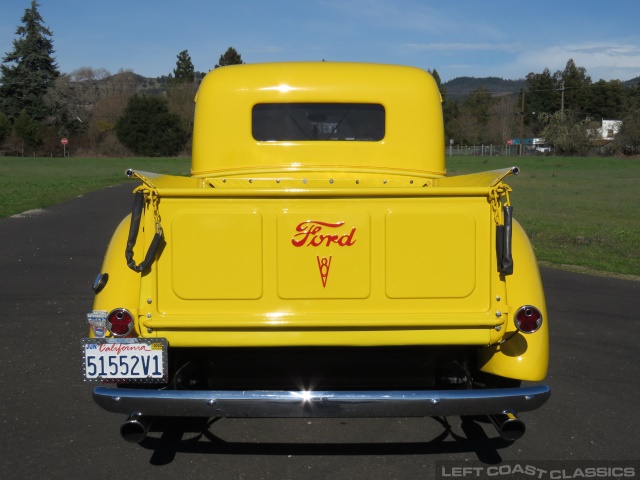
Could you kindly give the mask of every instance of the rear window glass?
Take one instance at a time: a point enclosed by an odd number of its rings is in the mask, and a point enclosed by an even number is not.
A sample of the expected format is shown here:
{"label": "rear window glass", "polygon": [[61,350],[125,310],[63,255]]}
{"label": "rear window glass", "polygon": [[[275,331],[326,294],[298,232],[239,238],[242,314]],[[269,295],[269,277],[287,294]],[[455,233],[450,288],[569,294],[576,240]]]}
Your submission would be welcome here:
{"label": "rear window glass", "polygon": [[378,141],[383,140],[385,133],[385,111],[383,106],[378,104],[322,103],[269,103],[254,105],[252,112],[252,134],[254,139],[260,141]]}

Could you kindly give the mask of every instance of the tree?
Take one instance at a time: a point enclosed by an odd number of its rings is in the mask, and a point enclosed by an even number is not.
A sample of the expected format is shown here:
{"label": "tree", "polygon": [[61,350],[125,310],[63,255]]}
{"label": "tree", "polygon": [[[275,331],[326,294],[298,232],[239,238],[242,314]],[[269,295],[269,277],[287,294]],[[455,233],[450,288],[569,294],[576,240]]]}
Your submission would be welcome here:
{"label": "tree", "polygon": [[517,113],[519,113],[519,108],[517,100],[513,95],[501,95],[490,107],[490,118],[486,127],[489,143],[506,145],[509,139],[519,136],[520,128]]}
{"label": "tree", "polygon": [[588,76],[584,67],[577,67],[573,59],[569,59],[563,71],[558,71],[554,74],[554,78],[557,84],[564,93],[564,98],[561,97],[561,110],[570,109],[575,112],[584,113],[588,111],[588,107],[590,100],[591,91],[590,87],[592,83],[590,76]]}
{"label": "tree", "polygon": [[11,132],[12,128],[11,124],[7,116],[0,112],[0,144],[2,144],[9,136]]}
{"label": "tree", "polygon": [[626,95],[626,111],[622,116],[623,121],[620,130],[616,136],[614,144],[618,151],[628,155],[636,155],[640,154],[640,81],[638,84],[630,86],[627,90]]}
{"label": "tree", "polygon": [[626,97],[623,84],[618,80],[612,80],[608,82],[604,80],[600,80],[593,84],[591,90],[591,100],[588,104],[586,114],[597,119],[621,119],[625,112],[625,103]]}
{"label": "tree", "polygon": [[218,62],[215,66],[216,69],[223,66],[232,65],[242,64],[244,63],[240,55],[233,47],[229,47],[225,53],[221,55]]}
{"label": "tree", "polygon": [[486,88],[481,86],[476,89],[467,97],[463,103],[463,107],[467,109],[471,115],[473,115],[480,126],[483,127],[487,124],[490,114],[490,108],[492,101],[492,96],[490,91]]}
{"label": "tree", "polygon": [[477,143],[481,143],[480,139],[481,137],[481,129],[475,116],[471,114],[469,110],[465,108],[461,108],[459,113],[451,129],[451,138],[454,138],[456,143],[461,144],[469,144],[473,145]]}
{"label": "tree", "polygon": [[19,114],[14,123],[14,130],[16,134],[22,142],[22,155],[24,155],[24,146],[37,146],[41,141],[39,134],[39,125],[32,117],[31,119],[25,107]]}
{"label": "tree", "polygon": [[88,129],[87,133],[90,150],[101,154],[111,156],[121,156],[130,155],[130,152],[119,141],[115,133],[115,127],[118,120],[123,114],[132,95],[127,93],[118,93],[106,96],[99,99],[91,110],[91,116],[88,123]]}
{"label": "tree", "polygon": [[177,56],[176,67],[173,71],[173,76],[169,74],[170,83],[174,84],[189,83],[193,83],[195,80],[195,70],[190,56],[187,50],[182,50]]}
{"label": "tree", "polygon": [[446,92],[445,88],[442,84],[439,74],[435,68],[433,70],[429,69],[428,68],[428,72],[432,75],[441,94],[442,95],[444,90]]}
{"label": "tree", "polygon": [[491,93],[484,87],[478,87],[466,98],[456,113],[455,120],[448,124],[447,133],[450,138],[454,138],[457,144],[471,144],[490,143],[485,132],[485,128],[488,122],[490,114],[490,107],[492,103]]}
{"label": "tree", "polygon": [[564,111],[559,111],[553,114],[541,114],[541,120],[545,126],[542,135],[547,143],[553,145],[557,153],[571,155],[585,155],[592,147],[592,143],[596,136],[600,125],[589,118],[581,119],[581,116],[572,110],[565,109]]}
{"label": "tree", "polygon": [[[169,74],[169,82],[167,90],[168,107],[171,112],[177,115],[181,119],[182,125],[190,140],[194,122],[194,118],[195,108],[194,99],[197,92],[199,82],[196,82],[196,73],[192,62],[187,50],[178,53],[176,67],[173,71],[173,76]],[[186,146],[187,152],[190,152],[190,141]]]}
{"label": "tree", "polygon": [[167,90],[168,107],[170,112],[177,115],[180,119],[183,128],[187,133],[189,141],[186,146],[187,153],[190,153],[191,144],[190,141],[194,124],[195,108],[195,104],[194,100],[198,89],[198,85],[195,81],[191,83],[184,83],[170,86]]}
{"label": "tree", "polygon": [[32,0],[30,8],[26,9],[22,20],[22,25],[17,28],[16,33],[19,37],[13,41],[13,50],[4,57],[0,70],[2,77],[0,81],[0,110],[12,119],[16,119],[25,108],[28,116],[36,120],[43,120],[47,114],[47,108],[43,99],[48,88],[59,75],[58,68],[53,57],[54,50],[51,38],[52,34],[43,24],[43,20],[38,10],[39,5],[36,0]]}
{"label": "tree", "polygon": [[174,156],[180,153],[184,147],[188,138],[188,134],[182,125],[179,117],[169,111],[167,100],[157,96],[136,96],[131,97],[123,114],[118,120],[115,127],[117,136],[121,143],[133,151],[136,155],[149,156]]}
{"label": "tree", "polygon": [[56,125],[60,126],[69,132],[85,131],[94,107],[99,100],[106,95],[105,86],[107,78],[111,76],[110,72],[104,69],[95,69],[88,67],[82,67],[68,74],[58,76],[52,85],[48,90],[44,100],[50,109],[50,114]]}
{"label": "tree", "polygon": [[636,155],[640,153],[640,111],[636,111],[625,118],[619,131],[615,139],[615,145],[619,151],[627,155]]}
{"label": "tree", "polygon": [[443,122],[444,122],[445,138],[446,143],[453,138],[453,126],[458,114],[458,103],[449,99],[447,95],[447,90],[442,81],[435,67],[433,70],[427,70],[433,77],[439,90],[442,100]]}
{"label": "tree", "polygon": [[525,115],[524,120],[526,124],[530,126],[534,132],[538,132],[543,128],[539,120],[542,114],[551,114],[561,109],[561,95],[560,88],[555,79],[547,67],[541,74],[529,73],[526,78],[527,91],[526,94],[526,112],[531,113],[535,113],[535,115]]}
{"label": "tree", "polygon": [[527,94],[527,109],[538,114],[547,113],[553,113],[561,109],[560,93],[559,88],[549,69],[545,68],[541,74],[530,73],[526,76]]}

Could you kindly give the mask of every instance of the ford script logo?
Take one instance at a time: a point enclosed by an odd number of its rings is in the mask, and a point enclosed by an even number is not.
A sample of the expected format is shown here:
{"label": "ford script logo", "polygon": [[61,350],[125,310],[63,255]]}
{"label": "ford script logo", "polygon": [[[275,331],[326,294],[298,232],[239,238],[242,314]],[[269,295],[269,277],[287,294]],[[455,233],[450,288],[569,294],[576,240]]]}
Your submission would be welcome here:
{"label": "ford script logo", "polygon": [[342,247],[347,246],[352,246],[356,241],[355,239],[356,227],[353,227],[349,233],[339,234],[333,232],[337,229],[343,226],[345,222],[330,223],[326,222],[309,220],[298,224],[296,228],[296,233],[292,239],[292,243],[295,247],[312,246],[310,247],[327,246],[334,244]]}

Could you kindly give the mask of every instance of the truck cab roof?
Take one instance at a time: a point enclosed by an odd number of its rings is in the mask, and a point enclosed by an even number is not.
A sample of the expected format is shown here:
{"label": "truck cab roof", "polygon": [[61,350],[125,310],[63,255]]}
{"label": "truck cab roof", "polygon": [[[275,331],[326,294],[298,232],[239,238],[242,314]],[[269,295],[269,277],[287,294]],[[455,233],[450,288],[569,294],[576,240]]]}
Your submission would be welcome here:
{"label": "truck cab roof", "polygon": [[417,68],[391,65],[321,62],[300,62],[225,66],[211,71],[204,79],[197,94],[193,145],[192,175],[198,177],[235,176],[269,176],[276,173],[280,176],[334,176],[395,174],[433,178],[445,175],[445,168],[441,98],[436,82],[428,72]]}

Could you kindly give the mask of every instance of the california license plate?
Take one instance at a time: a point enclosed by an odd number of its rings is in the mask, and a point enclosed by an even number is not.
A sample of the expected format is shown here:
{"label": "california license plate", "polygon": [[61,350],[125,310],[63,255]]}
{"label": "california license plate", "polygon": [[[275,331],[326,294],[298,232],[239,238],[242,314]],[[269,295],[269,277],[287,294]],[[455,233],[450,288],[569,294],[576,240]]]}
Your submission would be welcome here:
{"label": "california license plate", "polygon": [[82,340],[83,368],[84,381],[94,381],[128,383],[144,383],[148,382],[163,383],[167,382],[168,376],[167,362],[168,358],[166,339],[156,338],[87,338]]}

